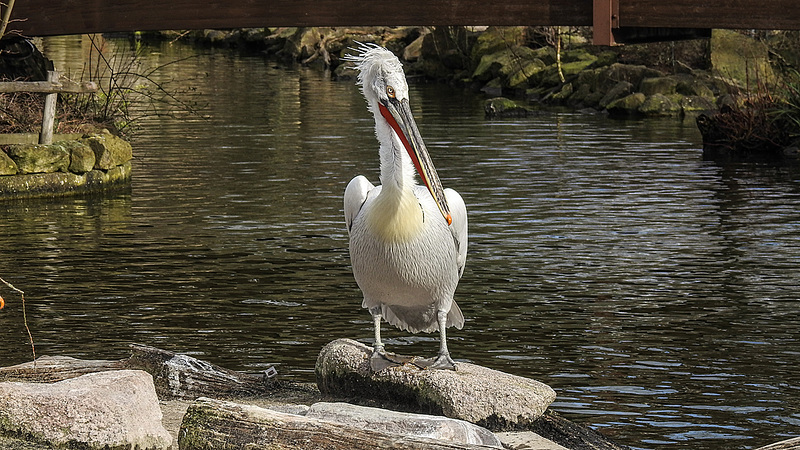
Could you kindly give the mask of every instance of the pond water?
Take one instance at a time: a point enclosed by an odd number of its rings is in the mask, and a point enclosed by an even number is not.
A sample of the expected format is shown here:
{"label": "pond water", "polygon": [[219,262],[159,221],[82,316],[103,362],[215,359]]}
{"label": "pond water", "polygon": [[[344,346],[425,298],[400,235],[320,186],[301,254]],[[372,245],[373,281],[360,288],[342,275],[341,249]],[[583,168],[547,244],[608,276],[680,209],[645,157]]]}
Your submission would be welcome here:
{"label": "pond water", "polygon": [[[456,296],[466,319],[464,330],[450,330],[453,357],[546,382],[559,393],[554,409],[633,448],[751,448],[800,434],[800,281],[800,172],[794,168],[752,164],[721,165],[703,160],[699,134],[691,120],[615,121],[600,115],[548,111],[525,119],[486,121],[480,96],[440,84],[412,85],[412,108],[445,186],[458,190],[466,201],[470,219],[468,263]],[[332,339],[348,337],[371,343],[371,322],[351,273],[341,203],[345,184],[358,173],[377,181],[378,159],[372,119],[354,81],[335,82],[319,70],[281,67],[260,57],[165,44],[145,49],[143,65],[171,63],[152,75],[165,84],[180,82],[179,99],[198,105],[200,113],[145,117],[133,141],[135,156],[131,189],[110,196],[0,202],[0,276],[25,291],[27,319],[39,354],[116,359],[127,357],[127,344],[136,342],[194,355],[232,369],[256,372],[276,363],[281,377],[311,382],[318,350]],[[0,366],[24,362],[31,357],[19,296],[0,284],[7,305],[0,313]],[[437,349],[436,335],[414,335],[383,326],[389,350],[431,356]],[[57,64],[80,66],[81,43],[70,39],[47,42]]]}

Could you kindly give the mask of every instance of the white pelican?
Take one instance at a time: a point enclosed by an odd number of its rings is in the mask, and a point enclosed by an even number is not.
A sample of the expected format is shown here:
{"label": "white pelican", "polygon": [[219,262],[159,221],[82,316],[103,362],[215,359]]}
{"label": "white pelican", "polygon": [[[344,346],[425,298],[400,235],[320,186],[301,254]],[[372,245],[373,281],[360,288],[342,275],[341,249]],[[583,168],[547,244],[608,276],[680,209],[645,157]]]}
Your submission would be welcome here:
{"label": "white pelican", "polygon": [[[349,182],[344,194],[344,214],[350,237],[350,256],[354,276],[363,294],[363,307],[368,309],[373,318],[375,337],[374,352],[371,359],[373,371],[410,360],[385,352],[380,336],[381,318],[399,328],[413,333],[440,331],[440,347],[437,357],[413,362],[420,367],[456,369],[446,344],[446,327],[463,328],[464,318],[453,297],[465,265],[467,246],[467,216],[464,202],[456,191],[443,188],[418,130],[409,105],[408,88],[401,63],[390,51],[375,45],[360,44],[356,54],[348,57],[359,72],[358,81],[375,120],[375,133],[380,145],[380,186],[374,186],[364,176],[358,175]],[[420,187],[415,180],[415,170],[425,185]]]}

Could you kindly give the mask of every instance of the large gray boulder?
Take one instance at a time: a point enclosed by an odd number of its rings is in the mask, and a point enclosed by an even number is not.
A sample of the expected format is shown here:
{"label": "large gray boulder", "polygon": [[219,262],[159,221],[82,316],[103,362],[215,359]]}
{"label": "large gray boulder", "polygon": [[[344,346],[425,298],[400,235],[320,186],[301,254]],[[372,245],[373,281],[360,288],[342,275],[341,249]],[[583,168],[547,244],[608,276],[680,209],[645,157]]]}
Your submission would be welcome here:
{"label": "large gray boulder", "polygon": [[307,413],[306,417],[353,426],[364,429],[398,435],[408,435],[467,444],[476,444],[499,448],[503,448],[501,442],[493,433],[486,429],[465,421],[438,416],[398,412],[384,409],[361,406],[338,402],[336,403],[320,402],[312,405]]}
{"label": "large gray boulder", "polygon": [[316,364],[317,385],[322,393],[340,397],[366,399],[395,404],[414,411],[442,415],[471,422],[494,431],[526,427],[541,417],[556,395],[552,388],[538,381],[505,373],[469,363],[456,363],[456,371],[420,369],[411,364],[387,368],[376,373],[372,371],[369,361],[373,348],[349,339],[339,339],[328,344],[321,351]]}
{"label": "large gray boulder", "polygon": [[118,448],[165,449],[170,447],[172,438],[162,424],[162,416],[151,375],[136,369],[93,373],[53,383],[0,382],[0,433],[27,436],[38,442],[54,446],[91,449]]}

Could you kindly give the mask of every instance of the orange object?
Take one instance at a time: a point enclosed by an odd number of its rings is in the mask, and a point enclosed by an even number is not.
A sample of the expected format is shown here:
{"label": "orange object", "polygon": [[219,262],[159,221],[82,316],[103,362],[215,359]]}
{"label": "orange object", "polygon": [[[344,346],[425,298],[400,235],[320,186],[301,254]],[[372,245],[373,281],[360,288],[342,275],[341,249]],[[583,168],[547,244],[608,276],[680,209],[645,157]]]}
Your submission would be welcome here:
{"label": "orange object", "polygon": [[4,305],[4,301],[2,297],[0,295],[0,309],[3,309]]}

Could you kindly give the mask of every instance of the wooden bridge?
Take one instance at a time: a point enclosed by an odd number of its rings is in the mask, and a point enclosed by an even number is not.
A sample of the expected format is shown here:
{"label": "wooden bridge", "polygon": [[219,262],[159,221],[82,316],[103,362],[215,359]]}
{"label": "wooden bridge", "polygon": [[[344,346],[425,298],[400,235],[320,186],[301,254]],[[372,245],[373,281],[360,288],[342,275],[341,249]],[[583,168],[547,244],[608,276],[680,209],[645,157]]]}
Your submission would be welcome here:
{"label": "wooden bridge", "polygon": [[[627,36],[655,35],[669,38],[689,29],[729,28],[734,29],[800,29],[800,7],[797,0],[766,0],[758,2],[751,0],[166,0],[24,0],[14,6],[10,28],[31,36],[180,29],[235,28],[277,26],[463,25],[594,26],[595,44],[610,44]],[[648,30],[661,30],[651,34]]]}

